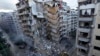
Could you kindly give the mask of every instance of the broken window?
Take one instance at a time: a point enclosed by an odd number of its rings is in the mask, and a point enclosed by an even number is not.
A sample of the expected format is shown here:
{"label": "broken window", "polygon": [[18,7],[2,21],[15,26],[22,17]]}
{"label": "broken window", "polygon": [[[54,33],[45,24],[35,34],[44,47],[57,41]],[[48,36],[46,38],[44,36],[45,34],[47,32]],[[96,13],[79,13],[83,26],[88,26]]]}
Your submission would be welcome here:
{"label": "broken window", "polygon": [[98,24],[98,29],[100,29],[100,24]]}
{"label": "broken window", "polygon": [[93,15],[95,11],[95,9],[93,7],[91,10],[91,14]]}
{"label": "broken window", "polygon": [[96,36],[96,40],[100,40],[100,36]]}
{"label": "broken window", "polygon": [[80,16],[82,16],[82,10],[80,10]]}
{"label": "broken window", "polygon": [[97,0],[97,2],[100,2],[100,0]]}
{"label": "broken window", "polygon": [[100,47],[94,46],[94,49],[100,51]]}

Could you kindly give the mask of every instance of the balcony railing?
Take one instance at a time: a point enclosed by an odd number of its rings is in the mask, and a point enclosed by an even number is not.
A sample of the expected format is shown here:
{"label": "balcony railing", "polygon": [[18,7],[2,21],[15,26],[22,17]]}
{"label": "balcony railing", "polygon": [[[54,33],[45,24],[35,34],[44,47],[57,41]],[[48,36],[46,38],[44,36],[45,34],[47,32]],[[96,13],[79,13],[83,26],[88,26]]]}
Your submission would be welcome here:
{"label": "balcony railing", "polygon": [[81,28],[85,28],[90,29],[92,27],[90,26],[78,26]]}
{"label": "balcony railing", "polygon": [[79,37],[79,40],[87,42],[89,42],[90,39],[85,37]]}
{"label": "balcony railing", "polygon": [[82,32],[87,32],[88,34],[91,30],[90,29],[82,28],[78,28],[78,30]]}
{"label": "balcony railing", "polygon": [[78,0],[78,2],[83,2],[87,0],[85,0]]}
{"label": "balcony railing", "polygon": [[95,8],[95,4],[91,3],[93,4],[83,5],[82,6],[81,4],[80,9],[86,9]]}
{"label": "balcony railing", "polygon": [[19,16],[29,14],[29,12],[28,11],[24,11],[24,12],[18,14]]}
{"label": "balcony railing", "polygon": [[88,47],[83,45],[77,45],[77,48],[84,49],[82,50],[88,51]]}
{"label": "balcony railing", "polygon": [[78,55],[81,56],[87,56],[87,53],[86,53],[79,51],[78,50]]}
{"label": "balcony railing", "polygon": [[94,18],[86,17],[88,18],[84,17],[86,18],[82,17],[84,18],[79,18],[79,21],[92,21],[93,19]]}

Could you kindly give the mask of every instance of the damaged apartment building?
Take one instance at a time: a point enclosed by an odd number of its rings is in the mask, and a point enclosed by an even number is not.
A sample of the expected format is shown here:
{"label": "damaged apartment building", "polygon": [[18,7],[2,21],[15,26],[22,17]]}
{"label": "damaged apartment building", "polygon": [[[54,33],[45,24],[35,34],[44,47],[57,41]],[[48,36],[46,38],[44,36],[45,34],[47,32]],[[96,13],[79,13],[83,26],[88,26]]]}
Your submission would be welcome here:
{"label": "damaged apartment building", "polygon": [[77,37],[77,41],[76,39],[77,46],[76,44],[77,48],[77,56],[100,56],[100,0],[78,0],[79,8],[78,6],[79,10],[79,15],[78,24]]}
{"label": "damaged apartment building", "polygon": [[[40,36],[41,34],[42,36],[45,35],[45,37],[48,36],[46,37],[51,39],[52,38],[54,40],[58,41],[61,35],[60,34],[61,27],[62,29],[67,27],[64,27],[68,25],[63,26],[61,26],[68,23],[64,22],[60,22],[61,20],[65,21],[67,17],[66,18],[67,14],[67,11],[71,9],[65,4],[67,3],[62,3],[61,1],[57,2],[54,4],[54,1],[50,2],[49,0],[47,1],[38,1],[34,0],[34,2],[33,2],[30,0],[29,1],[28,3],[28,0],[22,1],[24,0],[20,1],[22,0],[19,1],[23,3],[20,3],[16,4],[19,18],[19,21],[22,27],[23,33],[26,33],[24,34],[30,37],[33,37],[34,31],[33,29],[36,27],[38,27],[40,33],[41,32]],[[64,6],[61,10],[61,5],[62,7],[61,3],[66,5],[65,6],[65,8]],[[64,16],[65,15],[60,15],[62,14],[61,13],[66,15]],[[63,16],[65,19],[65,20],[62,18]],[[44,34],[48,33],[47,34],[47,35]],[[62,31],[64,31],[63,29]]]}
{"label": "damaged apartment building", "polygon": [[[66,30],[67,26],[67,13],[70,13],[68,12],[70,9],[70,7],[64,2],[60,0],[19,0],[19,3],[16,4],[19,20],[19,22],[22,28],[23,34],[27,36],[28,37],[32,38],[34,40],[34,44],[33,45],[35,49],[35,50],[32,51],[37,55],[47,56],[52,55],[52,56],[55,55],[53,56],[63,55],[67,56],[68,55],[67,51],[68,51],[72,48],[72,44],[70,42],[67,38],[67,28]],[[68,44],[69,43],[71,44]]]}

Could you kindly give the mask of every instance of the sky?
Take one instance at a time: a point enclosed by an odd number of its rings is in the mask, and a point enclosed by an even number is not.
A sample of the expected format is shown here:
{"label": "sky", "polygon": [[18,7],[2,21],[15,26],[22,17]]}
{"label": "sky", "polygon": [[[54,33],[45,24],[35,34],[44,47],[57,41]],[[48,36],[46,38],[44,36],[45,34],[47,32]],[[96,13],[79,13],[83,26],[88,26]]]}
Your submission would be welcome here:
{"label": "sky", "polygon": [[[10,12],[14,10],[16,10],[16,5],[15,4],[19,1],[17,0],[0,0],[0,12]],[[79,5],[77,5],[77,0],[63,0],[63,1],[67,2],[68,6],[69,6],[73,9],[77,9],[75,8]]]}

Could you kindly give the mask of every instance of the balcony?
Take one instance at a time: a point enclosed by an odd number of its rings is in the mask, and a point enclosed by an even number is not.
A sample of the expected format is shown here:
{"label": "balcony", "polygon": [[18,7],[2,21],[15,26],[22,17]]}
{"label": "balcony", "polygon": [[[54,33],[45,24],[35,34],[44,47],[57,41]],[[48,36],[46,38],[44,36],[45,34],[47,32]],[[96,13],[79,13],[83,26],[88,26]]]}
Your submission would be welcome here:
{"label": "balcony", "polygon": [[60,24],[59,19],[54,20],[47,17],[46,19],[51,23],[54,24]]}
{"label": "balcony", "polygon": [[95,8],[95,4],[89,4],[87,5],[82,5],[81,4],[80,9],[88,9]]}
{"label": "balcony", "polygon": [[59,35],[57,34],[52,33],[50,34],[54,37],[59,38]]}
{"label": "balcony", "polygon": [[26,15],[30,13],[28,11],[24,11],[24,12],[18,14],[19,16],[24,15]]}
{"label": "balcony", "polygon": [[87,53],[85,53],[80,51],[76,52],[78,53],[78,56],[87,56]]}
{"label": "balcony", "polygon": [[79,21],[93,21],[93,18],[87,17],[88,18],[84,17],[86,18],[82,17],[84,18],[79,18]]}
{"label": "balcony", "polygon": [[60,26],[57,25],[54,25],[50,23],[48,23],[49,26],[56,29]]}
{"label": "balcony", "polygon": [[19,10],[30,7],[27,5],[29,4],[26,4],[22,5],[16,8]]}
{"label": "balcony", "polygon": [[56,33],[59,32],[55,29],[51,29],[52,32]]}
{"label": "balcony", "polygon": [[90,39],[88,38],[83,37],[79,37],[79,39],[80,41],[89,42]]}
{"label": "balcony", "polygon": [[89,33],[91,30],[86,28],[79,28],[77,29],[81,32],[85,32]]}
{"label": "balcony", "polygon": [[59,8],[56,3],[49,3],[51,2],[47,3],[45,6],[45,8],[49,13],[53,14],[56,14],[57,13]]}
{"label": "balcony", "polygon": [[60,32],[68,30],[65,28],[67,27],[64,27],[59,30]]}
{"label": "balcony", "polygon": [[88,51],[88,47],[87,47],[83,45],[77,45],[77,48],[82,49],[86,51]]}
{"label": "balcony", "polygon": [[58,19],[58,14],[59,13],[55,14],[46,13],[47,17],[49,17],[49,18],[54,20]]}
{"label": "balcony", "polygon": [[78,0],[78,2],[83,2],[88,0]]}

